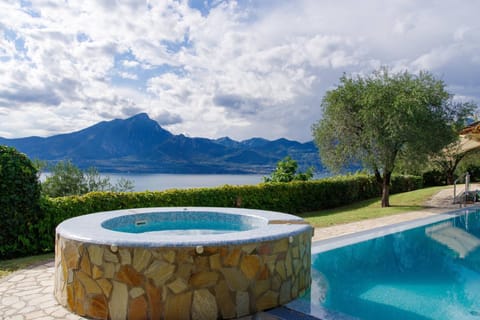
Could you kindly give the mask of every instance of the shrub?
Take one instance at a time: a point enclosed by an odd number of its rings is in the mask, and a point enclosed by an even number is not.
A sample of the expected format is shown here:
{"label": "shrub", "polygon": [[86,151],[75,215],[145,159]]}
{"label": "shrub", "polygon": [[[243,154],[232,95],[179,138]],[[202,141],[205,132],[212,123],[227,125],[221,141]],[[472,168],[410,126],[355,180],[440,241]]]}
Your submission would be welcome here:
{"label": "shrub", "polygon": [[[183,189],[158,192],[132,192],[128,193],[94,192],[85,195],[43,199],[41,203],[42,210],[45,215],[38,227],[42,238],[38,241],[44,247],[48,247],[53,250],[55,230],[56,226],[64,220],[77,216],[96,212],[131,208],[150,207],[182,207],[186,206],[237,207],[278,211],[295,214],[349,204],[357,201],[379,196],[380,190],[373,176],[361,175],[341,176],[310,181],[294,181],[290,183],[268,183],[256,185],[240,186],[226,186],[214,188]],[[422,177],[404,176],[393,176],[392,181],[392,193],[413,190],[422,187]]]}
{"label": "shrub", "polygon": [[40,185],[38,180],[37,171],[32,162],[23,154],[11,147],[4,146],[0,146],[0,254],[0,258],[7,258],[34,252],[39,250],[37,241],[38,235],[37,225],[43,218],[39,209],[40,189]]}
{"label": "shrub", "polygon": [[480,180],[480,166],[476,164],[470,164],[461,169],[465,170],[462,173],[462,175],[466,173],[467,171],[470,175],[470,181],[473,182],[479,182]]}
{"label": "shrub", "polygon": [[438,170],[433,170],[423,173],[423,183],[425,187],[446,185],[447,184],[446,179],[447,181],[445,172]]}
{"label": "shrub", "polygon": [[109,177],[102,177],[96,168],[92,167],[86,170],[82,170],[73,164],[70,160],[65,161],[61,161],[50,167],[49,169],[51,173],[42,184],[42,193],[51,197],[57,197],[75,195],[81,195],[96,191],[114,191],[116,192],[133,191],[133,183],[127,179],[121,178],[116,184],[112,184]]}
{"label": "shrub", "polygon": [[313,167],[308,168],[306,172],[298,172],[298,163],[289,156],[287,156],[282,160],[278,162],[275,170],[271,173],[270,177],[264,177],[264,182],[283,182],[283,183],[295,181],[307,181],[312,179],[314,170]]}

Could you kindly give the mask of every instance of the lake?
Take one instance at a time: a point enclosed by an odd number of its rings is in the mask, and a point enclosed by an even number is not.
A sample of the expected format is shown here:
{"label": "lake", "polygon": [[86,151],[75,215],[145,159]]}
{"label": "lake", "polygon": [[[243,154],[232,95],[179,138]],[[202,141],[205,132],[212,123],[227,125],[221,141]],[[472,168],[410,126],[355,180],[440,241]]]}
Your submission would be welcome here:
{"label": "lake", "polygon": [[134,186],[134,191],[158,191],[177,188],[178,189],[205,187],[213,187],[225,185],[255,185],[261,183],[265,175],[244,175],[222,174],[102,174],[102,176],[106,176],[110,178],[111,183],[113,184],[121,178],[127,179],[133,182]]}
{"label": "lake", "polygon": [[[270,175],[262,174],[176,174],[145,174],[123,173],[104,173],[100,176],[110,178],[110,183],[115,184],[119,179],[124,178],[133,182],[134,186],[134,191],[160,191],[170,189],[180,189],[223,186],[224,185],[256,185],[263,182],[263,177]],[[43,181],[51,173],[42,172],[39,180]],[[314,179],[320,179],[329,175],[326,173],[314,175]]]}

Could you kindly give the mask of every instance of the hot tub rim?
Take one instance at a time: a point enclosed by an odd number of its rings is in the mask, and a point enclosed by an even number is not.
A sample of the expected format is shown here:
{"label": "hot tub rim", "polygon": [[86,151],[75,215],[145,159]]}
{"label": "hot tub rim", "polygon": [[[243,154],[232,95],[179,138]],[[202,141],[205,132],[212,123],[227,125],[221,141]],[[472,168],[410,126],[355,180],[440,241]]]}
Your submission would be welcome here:
{"label": "hot tub rim", "polygon": [[[279,212],[255,209],[219,207],[153,207],[148,208],[125,209],[99,212],[84,215],[68,219],[59,224],[56,229],[56,235],[66,239],[101,245],[112,245],[120,247],[146,247],[150,248],[161,247],[194,247],[198,246],[213,247],[272,241],[297,236],[313,229],[310,225],[301,218],[293,215]],[[101,227],[103,221],[124,215],[131,215],[143,213],[170,212],[179,212],[177,211],[202,212],[243,215],[265,220],[265,225],[249,230],[226,233],[195,236],[170,236],[166,240],[164,235],[155,235],[154,233],[136,234],[114,231]],[[88,225],[80,224],[83,220],[88,221]]]}

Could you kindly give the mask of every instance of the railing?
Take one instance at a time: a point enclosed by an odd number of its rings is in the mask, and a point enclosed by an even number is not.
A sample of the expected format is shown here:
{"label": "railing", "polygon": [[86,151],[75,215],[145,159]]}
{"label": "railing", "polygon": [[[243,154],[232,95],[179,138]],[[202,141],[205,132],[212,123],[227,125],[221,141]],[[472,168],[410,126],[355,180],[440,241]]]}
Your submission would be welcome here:
{"label": "railing", "polygon": [[[470,190],[470,175],[467,171],[466,174],[459,177],[454,181],[454,189],[453,200],[453,204],[459,204],[460,206],[461,207],[466,205],[468,196],[469,196]],[[465,181],[465,187],[463,191],[458,194],[457,193],[456,188],[457,190],[457,183],[464,179]]]}

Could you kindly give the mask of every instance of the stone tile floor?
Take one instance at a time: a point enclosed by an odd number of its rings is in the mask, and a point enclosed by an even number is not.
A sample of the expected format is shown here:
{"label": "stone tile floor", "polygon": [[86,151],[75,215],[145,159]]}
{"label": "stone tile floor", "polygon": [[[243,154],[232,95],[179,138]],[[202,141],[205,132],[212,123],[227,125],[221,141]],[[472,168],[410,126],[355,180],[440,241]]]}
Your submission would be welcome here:
{"label": "stone tile floor", "polygon": [[[72,320],[87,319],[73,314],[58,304],[53,295],[54,261],[48,261],[48,262],[22,270],[16,272],[4,278],[0,279],[0,319],[5,320],[27,320],[31,319],[40,320],[50,320],[63,319]],[[281,316],[263,312],[253,316],[241,318],[244,320],[277,320],[288,319]],[[287,309],[280,308],[275,313],[282,314],[290,318],[294,315]]]}
{"label": "stone tile floor", "polygon": [[[41,320],[47,320],[65,319],[70,320],[85,319],[69,312],[57,303],[53,295],[54,261],[49,261],[42,264],[18,271],[0,280],[0,320],[26,320],[30,319]],[[325,239],[406,221],[433,215],[456,209],[459,205],[451,205],[451,199],[448,198],[452,191],[448,189],[441,192],[431,199],[430,203],[431,209],[400,214],[392,216],[358,222],[315,230],[314,241]],[[250,317],[241,318],[243,320],[259,320],[316,319],[311,317],[302,315],[285,308],[278,308],[271,311],[260,313]]]}

